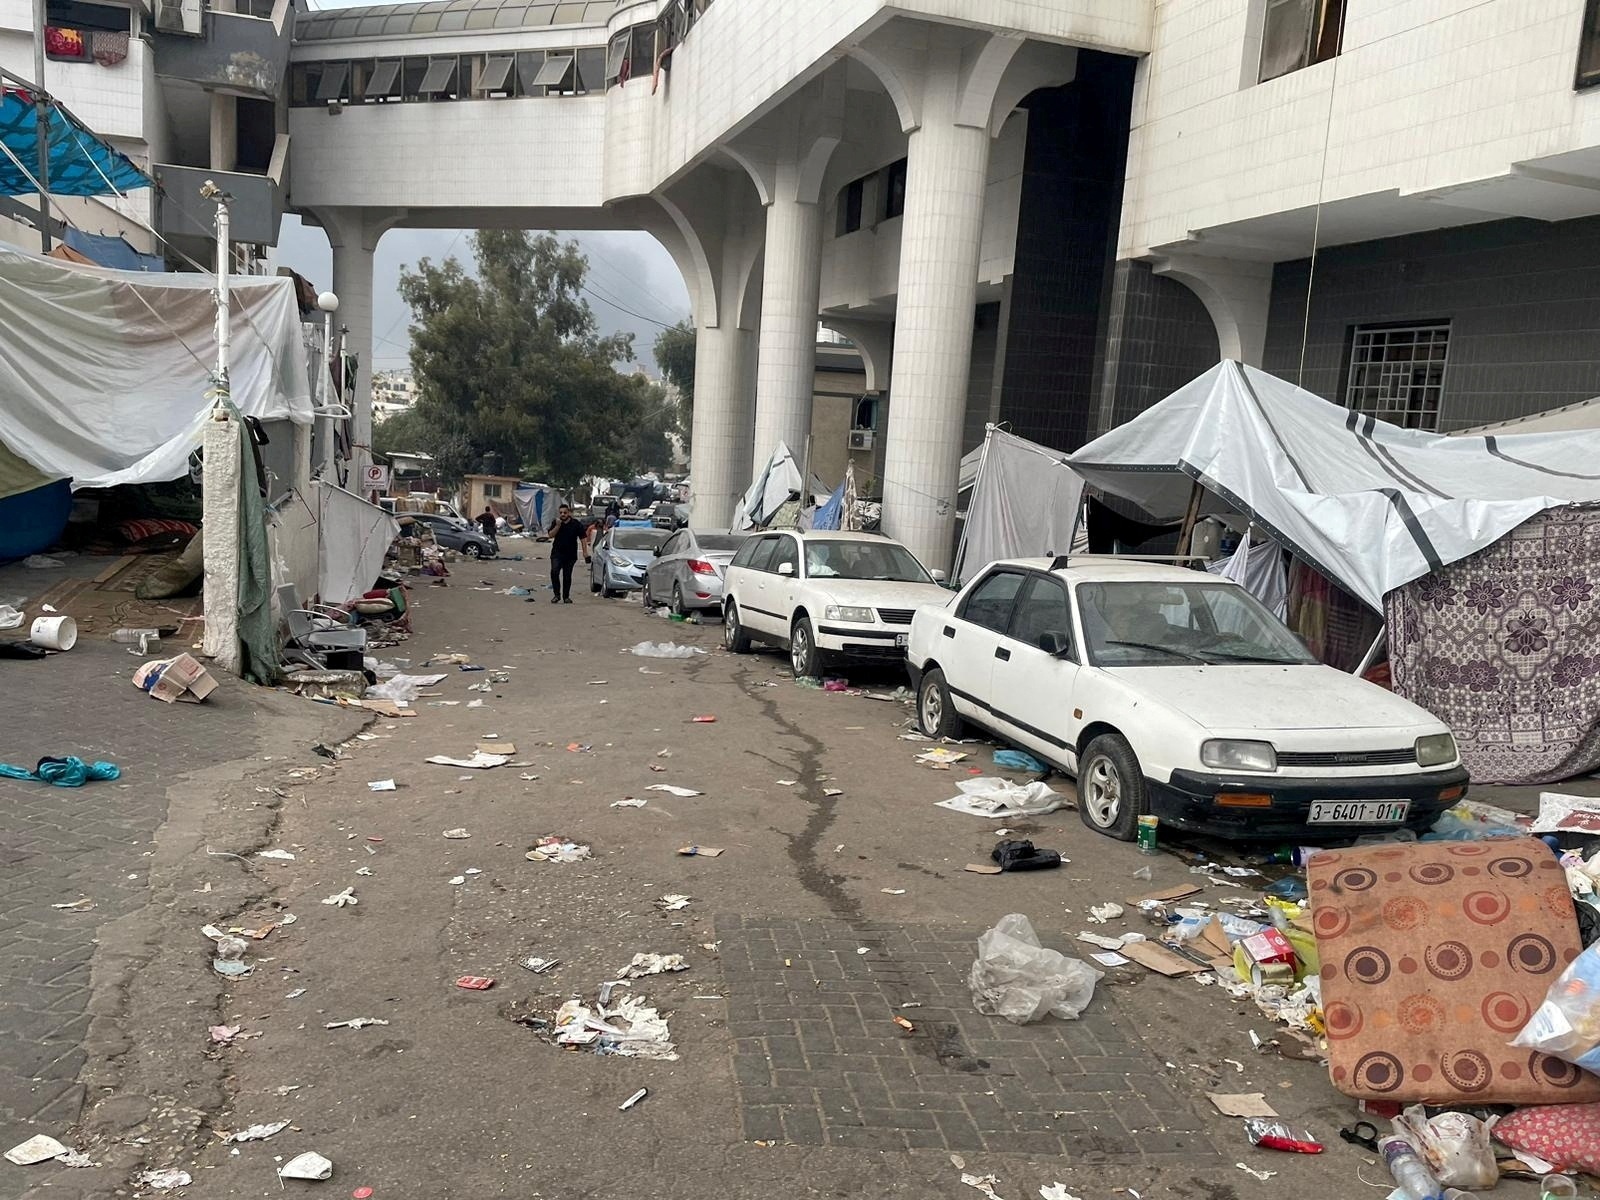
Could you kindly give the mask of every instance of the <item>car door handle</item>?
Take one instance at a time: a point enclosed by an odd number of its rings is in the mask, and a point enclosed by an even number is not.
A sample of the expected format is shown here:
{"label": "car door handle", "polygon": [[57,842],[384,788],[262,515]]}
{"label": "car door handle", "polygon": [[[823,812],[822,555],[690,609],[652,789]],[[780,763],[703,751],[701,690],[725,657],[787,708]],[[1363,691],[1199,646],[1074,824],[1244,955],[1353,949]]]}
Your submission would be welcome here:
{"label": "car door handle", "polygon": [[998,647],[995,651],[995,657],[1003,661],[1009,661],[1011,657],[1011,652],[1007,649]]}
{"label": "car door handle", "polygon": [[954,627],[948,626],[943,627],[943,635],[948,638],[955,638],[956,634]]}

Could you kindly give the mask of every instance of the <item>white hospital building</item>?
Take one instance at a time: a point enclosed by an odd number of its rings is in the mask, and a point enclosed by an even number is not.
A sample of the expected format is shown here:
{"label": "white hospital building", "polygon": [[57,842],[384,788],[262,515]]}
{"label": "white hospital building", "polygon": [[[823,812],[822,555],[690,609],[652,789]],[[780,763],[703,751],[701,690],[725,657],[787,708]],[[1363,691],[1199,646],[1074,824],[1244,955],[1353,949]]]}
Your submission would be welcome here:
{"label": "white hospital building", "polygon": [[[992,421],[1065,451],[1120,423],[1226,356],[1260,366],[1356,410],[1415,426],[1454,430],[1571,403],[1600,393],[1600,88],[1600,0],[431,0],[296,14],[273,127],[286,135],[281,203],[327,230],[350,348],[371,363],[372,250],[396,226],[646,230],[670,251],[688,284],[698,336],[693,475],[695,524],[726,524],[737,495],[780,439],[798,450],[812,430],[819,319],[858,348],[862,399],[845,430],[830,417],[826,436],[852,438],[859,464],[881,479],[885,526],[933,565],[949,565],[960,458]],[[178,95],[194,129],[192,159],[201,154],[199,108]]]}

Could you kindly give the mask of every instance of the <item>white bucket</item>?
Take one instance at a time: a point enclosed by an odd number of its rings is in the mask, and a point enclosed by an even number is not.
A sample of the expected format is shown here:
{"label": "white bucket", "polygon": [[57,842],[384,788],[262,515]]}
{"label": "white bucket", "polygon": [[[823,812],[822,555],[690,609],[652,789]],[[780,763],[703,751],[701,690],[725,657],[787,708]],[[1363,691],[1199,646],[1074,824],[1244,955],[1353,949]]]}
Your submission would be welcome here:
{"label": "white bucket", "polygon": [[29,639],[34,644],[46,649],[64,651],[72,649],[77,639],[77,628],[75,620],[71,616],[41,616],[32,622]]}

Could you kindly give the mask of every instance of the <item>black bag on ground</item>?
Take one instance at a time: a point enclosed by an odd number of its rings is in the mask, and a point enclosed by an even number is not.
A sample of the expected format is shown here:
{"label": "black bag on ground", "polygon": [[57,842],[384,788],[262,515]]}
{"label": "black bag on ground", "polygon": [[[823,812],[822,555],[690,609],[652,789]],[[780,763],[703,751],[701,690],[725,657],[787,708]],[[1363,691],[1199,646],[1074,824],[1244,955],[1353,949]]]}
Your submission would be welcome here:
{"label": "black bag on ground", "polygon": [[1054,868],[1060,866],[1062,861],[1059,852],[1036,848],[1031,841],[1004,840],[998,843],[991,852],[991,856],[1003,872]]}

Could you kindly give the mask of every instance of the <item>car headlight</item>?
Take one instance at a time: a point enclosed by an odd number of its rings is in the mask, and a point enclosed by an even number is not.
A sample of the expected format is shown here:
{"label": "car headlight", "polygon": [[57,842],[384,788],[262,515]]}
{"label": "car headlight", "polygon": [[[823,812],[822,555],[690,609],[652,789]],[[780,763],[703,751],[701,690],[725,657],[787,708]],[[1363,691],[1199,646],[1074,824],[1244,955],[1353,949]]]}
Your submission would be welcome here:
{"label": "car headlight", "polygon": [[865,607],[828,605],[825,610],[825,619],[832,621],[838,621],[854,623],[872,623],[875,619],[872,609]]}
{"label": "car headlight", "polygon": [[1214,739],[1202,743],[1200,755],[1202,762],[1209,767],[1253,771],[1275,771],[1277,767],[1275,748],[1268,742],[1244,740]]}
{"label": "car headlight", "polygon": [[1417,737],[1415,744],[1416,759],[1419,766],[1426,767],[1445,765],[1457,759],[1457,749],[1452,734],[1446,733]]}
{"label": "car headlight", "polygon": [[611,554],[609,557],[612,564],[617,567],[623,569],[631,569],[633,565],[630,560],[616,554]]}

